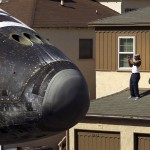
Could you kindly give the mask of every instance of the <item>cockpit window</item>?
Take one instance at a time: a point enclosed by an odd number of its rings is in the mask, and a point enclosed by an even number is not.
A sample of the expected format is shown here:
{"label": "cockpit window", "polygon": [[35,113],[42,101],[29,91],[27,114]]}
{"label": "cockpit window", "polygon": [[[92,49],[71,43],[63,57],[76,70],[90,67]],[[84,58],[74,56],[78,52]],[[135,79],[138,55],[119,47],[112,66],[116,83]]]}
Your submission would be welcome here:
{"label": "cockpit window", "polygon": [[50,43],[46,40],[42,38],[37,34],[33,34],[25,33],[25,32],[20,35],[13,33],[10,34],[10,38],[21,44],[29,46],[33,46],[34,43],[39,44],[41,44],[46,43],[51,45],[51,43]]}
{"label": "cockpit window", "polygon": [[43,43],[41,39],[38,35],[32,35],[27,33],[23,33],[24,36],[30,40],[35,43],[42,44]]}
{"label": "cockpit window", "polygon": [[32,45],[32,42],[26,38],[22,36],[15,34],[11,34],[11,36],[10,37],[17,42],[24,45]]}

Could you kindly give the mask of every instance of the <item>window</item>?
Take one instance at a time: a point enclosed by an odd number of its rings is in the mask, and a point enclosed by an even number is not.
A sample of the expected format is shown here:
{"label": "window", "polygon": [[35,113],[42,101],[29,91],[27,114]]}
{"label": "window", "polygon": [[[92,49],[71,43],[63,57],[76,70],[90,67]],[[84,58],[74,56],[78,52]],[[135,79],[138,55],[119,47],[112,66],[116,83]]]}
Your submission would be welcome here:
{"label": "window", "polygon": [[91,39],[79,39],[79,58],[82,59],[88,59],[93,57],[93,40]]}
{"label": "window", "polygon": [[14,34],[10,34],[10,38],[19,43],[27,46],[31,46],[32,44],[32,42],[30,40],[26,38],[21,35]]}
{"label": "window", "polygon": [[132,11],[137,10],[136,8],[125,8],[125,13]]}
{"label": "window", "polygon": [[133,36],[119,36],[118,39],[118,68],[121,69],[128,69],[130,68],[128,64],[128,57],[129,55],[132,59],[135,52],[135,37]]}

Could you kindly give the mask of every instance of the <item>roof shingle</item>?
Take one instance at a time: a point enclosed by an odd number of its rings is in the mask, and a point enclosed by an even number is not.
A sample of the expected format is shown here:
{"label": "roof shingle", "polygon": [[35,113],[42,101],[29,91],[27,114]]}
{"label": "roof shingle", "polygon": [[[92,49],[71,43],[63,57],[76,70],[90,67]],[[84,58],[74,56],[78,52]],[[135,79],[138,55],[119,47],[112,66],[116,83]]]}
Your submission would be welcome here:
{"label": "roof shingle", "polygon": [[33,27],[87,27],[89,22],[96,19],[101,18],[117,15],[118,13],[104,6],[93,0],[65,0],[64,2],[64,6],[61,6],[60,3],[61,0],[13,0],[6,3],[4,3],[0,5],[0,7],[12,15],[13,15],[27,24]]}
{"label": "roof shingle", "polygon": [[147,8],[143,8],[133,11],[119,15],[114,16],[105,18],[103,19],[98,19],[94,21],[90,22],[89,21],[89,26],[111,26],[116,25],[114,26],[119,25],[117,26],[126,25],[149,25],[150,23],[150,7],[145,7]]}
{"label": "roof shingle", "polygon": [[101,98],[94,100],[91,101],[89,110],[88,111],[87,116],[100,116],[116,118],[139,118],[146,119],[150,120],[150,108],[149,110],[150,104],[150,90],[142,89],[140,91],[141,98],[140,99],[135,101],[134,99],[128,99],[129,94],[129,90],[125,90],[115,94]]}

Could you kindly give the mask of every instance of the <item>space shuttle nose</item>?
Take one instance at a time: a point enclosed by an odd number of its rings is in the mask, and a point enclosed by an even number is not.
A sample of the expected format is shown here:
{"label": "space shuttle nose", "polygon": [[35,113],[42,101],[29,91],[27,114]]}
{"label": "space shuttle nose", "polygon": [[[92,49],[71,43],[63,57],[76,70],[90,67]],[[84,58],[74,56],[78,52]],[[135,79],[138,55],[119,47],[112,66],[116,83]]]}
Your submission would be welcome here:
{"label": "space shuttle nose", "polygon": [[55,75],[49,84],[46,91],[43,103],[43,113],[44,119],[46,119],[47,124],[45,124],[45,128],[49,128],[49,130],[55,131],[59,131],[64,130],[71,127],[81,120],[85,115],[88,109],[89,105],[89,95],[87,85],[85,80],[81,74],[78,70],[71,69],[67,69],[59,72]]}

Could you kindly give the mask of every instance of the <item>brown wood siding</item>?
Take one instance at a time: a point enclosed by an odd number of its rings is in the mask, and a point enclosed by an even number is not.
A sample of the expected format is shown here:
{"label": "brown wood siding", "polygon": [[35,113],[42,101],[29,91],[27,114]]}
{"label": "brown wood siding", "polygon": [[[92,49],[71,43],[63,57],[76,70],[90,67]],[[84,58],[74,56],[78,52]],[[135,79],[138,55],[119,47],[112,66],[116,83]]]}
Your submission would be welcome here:
{"label": "brown wood siding", "polygon": [[[150,33],[148,31],[146,34],[146,55],[145,59],[148,60],[150,60],[150,45],[149,40],[150,42]],[[150,67],[150,63],[146,63],[145,65],[145,69],[148,70]]]}
{"label": "brown wood siding", "polygon": [[[96,57],[97,63],[96,64],[96,68],[100,68],[100,65],[101,63],[98,56],[100,56],[100,51],[97,51]],[[96,33],[96,37],[97,49],[100,49],[99,45],[100,47],[99,43],[100,39],[101,40],[98,33],[97,35]]]}
{"label": "brown wood siding", "polygon": [[[100,56],[103,56],[104,55],[104,46],[103,46],[104,44],[103,43],[104,43],[103,41],[104,41],[104,38],[103,38],[103,33],[102,34],[100,34],[100,41],[101,41],[101,43],[99,43],[99,46],[101,50],[99,54],[100,54]],[[103,68],[104,67],[104,63],[103,62],[104,62],[104,57],[99,58],[99,62],[100,62],[99,66]],[[98,56],[99,57],[99,56]]]}
{"label": "brown wood siding", "polygon": [[135,146],[134,150],[150,150],[150,135],[148,134],[138,134],[136,135],[135,136]]}
{"label": "brown wood siding", "polygon": [[120,150],[120,137],[119,133],[110,133],[98,132],[86,131],[88,132],[82,131],[77,131],[76,134],[76,150]]}
{"label": "brown wood siding", "polygon": [[118,36],[135,36],[135,52],[140,54],[141,55],[142,63],[140,70],[143,71],[150,71],[150,30],[137,30],[133,31],[131,30],[129,31],[97,31],[96,34],[96,69],[99,70],[117,71],[118,69]]}

